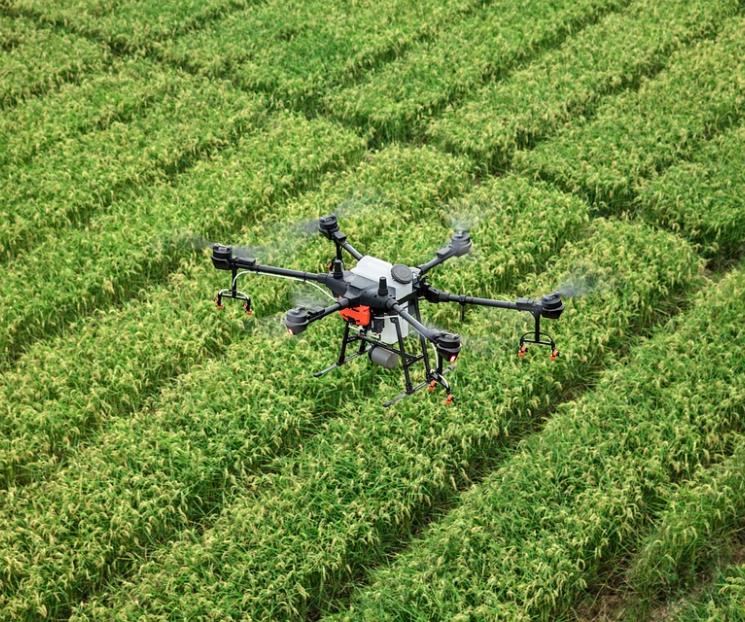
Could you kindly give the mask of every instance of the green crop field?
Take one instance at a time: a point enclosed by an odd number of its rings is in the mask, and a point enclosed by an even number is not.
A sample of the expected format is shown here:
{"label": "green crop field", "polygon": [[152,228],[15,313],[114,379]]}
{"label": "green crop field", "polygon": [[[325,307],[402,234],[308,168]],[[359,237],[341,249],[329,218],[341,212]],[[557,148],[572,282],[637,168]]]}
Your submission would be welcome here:
{"label": "green crop field", "polygon": [[[0,621],[487,622],[745,622],[745,0],[0,0]],[[233,300],[216,309],[215,293],[230,282],[209,260],[212,242],[243,246],[261,261],[297,270],[326,271],[335,249],[316,232],[319,216],[332,213],[362,253],[411,266],[422,265],[460,227],[470,230],[474,252],[431,271],[431,284],[456,293],[511,300],[561,291],[566,312],[548,328],[561,350],[558,359],[537,346],[518,358],[518,338],[533,326],[529,314],[422,302],[426,325],[461,333],[464,349],[448,375],[455,400],[441,390],[418,392],[386,409],[382,403],[401,389],[401,370],[374,365],[365,357],[318,379],[310,373],[335,361],[345,322],[337,314],[290,338],[281,320],[294,305],[328,305],[307,283],[248,277],[240,285],[254,300],[251,317]]]}

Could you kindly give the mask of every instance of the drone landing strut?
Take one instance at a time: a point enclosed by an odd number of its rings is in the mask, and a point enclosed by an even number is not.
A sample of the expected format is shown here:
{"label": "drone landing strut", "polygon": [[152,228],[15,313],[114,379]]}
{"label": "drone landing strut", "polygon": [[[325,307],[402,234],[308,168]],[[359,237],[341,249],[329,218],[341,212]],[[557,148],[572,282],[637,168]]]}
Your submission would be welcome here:
{"label": "drone landing strut", "polygon": [[[443,359],[438,355],[437,366],[433,369],[430,364],[427,340],[421,334],[419,339],[421,350],[421,354],[412,354],[406,350],[403,334],[397,317],[390,318],[396,327],[397,339],[397,347],[367,336],[367,330],[363,328],[357,333],[352,335],[350,322],[346,322],[339,355],[337,361],[325,368],[312,374],[316,377],[320,377],[341,366],[375,349],[381,349],[394,355],[400,360],[404,379],[404,390],[382,404],[386,408],[396,403],[405,397],[414,393],[426,387],[431,393],[439,384],[448,392],[445,402],[448,406],[453,403],[453,397],[450,386],[444,376],[453,369],[452,364],[443,370]],[[424,363],[425,379],[416,385],[412,382],[410,369],[420,361]],[[359,347],[355,353],[347,356],[347,349],[349,345],[359,341]],[[413,301],[411,305],[415,318],[419,318],[418,304]]]}

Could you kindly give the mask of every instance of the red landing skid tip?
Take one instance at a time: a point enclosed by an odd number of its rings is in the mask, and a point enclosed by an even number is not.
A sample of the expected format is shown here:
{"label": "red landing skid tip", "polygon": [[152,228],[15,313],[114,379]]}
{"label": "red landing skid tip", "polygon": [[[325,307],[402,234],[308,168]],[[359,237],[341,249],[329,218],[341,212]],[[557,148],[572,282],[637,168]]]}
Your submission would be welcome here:
{"label": "red landing skid tip", "polygon": [[219,298],[215,298],[215,303],[217,311],[218,310],[223,310],[224,308],[224,304],[222,304],[219,300]]}
{"label": "red landing skid tip", "polygon": [[559,351],[555,349],[553,349],[549,359],[554,362],[559,355]]}
{"label": "red landing skid tip", "polygon": [[524,345],[519,348],[517,353],[519,358],[524,358],[526,354],[528,349],[527,346]]}
{"label": "red landing skid tip", "polygon": [[454,398],[453,394],[448,394],[444,401],[445,406],[449,406],[453,404]]}
{"label": "red landing skid tip", "polygon": [[249,316],[249,317],[253,315],[253,311],[245,302],[243,306],[246,315]]}
{"label": "red landing skid tip", "polygon": [[430,393],[434,391],[437,385],[437,381],[435,380],[431,380],[427,387],[428,392],[430,392]]}

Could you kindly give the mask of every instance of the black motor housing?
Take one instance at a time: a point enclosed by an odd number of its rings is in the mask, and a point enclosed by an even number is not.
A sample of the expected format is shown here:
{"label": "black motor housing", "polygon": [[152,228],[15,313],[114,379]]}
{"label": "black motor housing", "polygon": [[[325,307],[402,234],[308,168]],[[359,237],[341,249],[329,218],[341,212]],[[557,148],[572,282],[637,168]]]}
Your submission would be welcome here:
{"label": "black motor housing", "polygon": [[213,250],[211,259],[215,268],[223,270],[231,270],[232,268],[231,264],[232,256],[232,247],[215,244]]}
{"label": "black motor housing", "polygon": [[551,319],[558,319],[564,311],[564,305],[560,295],[557,291],[552,293],[545,295],[539,300],[542,307],[541,315],[546,318]]}
{"label": "black motor housing", "polygon": [[451,240],[450,245],[454,252],[455,256],[460,257],[469,253],[472,247],[472,243],[469,232],[461,229],[454,234]]}
{"label": "black motor housing", "polygon": [[461,339],[458,334],[445,332],[441,332],[433,337],[437,351],[442,357],[451,362],[453,362],[457,357],[461,349]]}
{"label": "black motor housing", "polygon": [[300,306],[289,310],[285,316],[284,321],[285,325],[292,335],[296,335],[304,331],[307,327],[309,325],[312,313],[310,309],[306,307]]}
{"label": "black motor housing", "polygon": [[331,214],[326,216],[319,218],[319,231],[326,237],[330,239],[333,233],[339,231],[338,221],[335,214]]}

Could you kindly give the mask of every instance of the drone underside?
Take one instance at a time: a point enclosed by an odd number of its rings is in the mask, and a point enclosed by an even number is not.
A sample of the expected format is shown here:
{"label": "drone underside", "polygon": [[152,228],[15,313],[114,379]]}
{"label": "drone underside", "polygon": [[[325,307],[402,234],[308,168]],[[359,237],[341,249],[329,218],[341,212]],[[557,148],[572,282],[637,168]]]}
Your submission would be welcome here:
{"label": "drone underside", "polygon": [[[258,264],[257,259],[235,256],[230,246],[213,245],[212,260],[215,268],[232,272],[231,288],[218,292],[216,302],[221,309],[223,298],[242,299],[246,312],[251,312],[251,298],[237,289],[237,279],[248,272],[319,283],[328,288],[336,302],[326,307],[295,307],[287,312],[283,321],[291,335],[298,335],[311,323],[338,312],[346,323],[338,358],[332,365],[313,374],[320,376],[366,353],[371,361],[388,369],[402,367],[405,389],[384,404],[388,406],[426,386],[431,392],[439,385],[447,391],[446,404],[453,403],[453,395],[445,376],[455,362],[461,349],[461,337],[456,334],[429,328],[422,324],[419,304],[422,299],[432,303],[457,302],[464,309],[467,304],[530,312],[535,320],[535,329],[519,338],[518,356],[524,356],[528,343],[550,346],[552,361],[558,354],[554,341],[540,331],[540,318],[557,319],[563,311],[564,306],[558,293],[549,294],[538,300],[522,299],[511,302],[448,293],[430,286],[425,275],[429,270],[451,258],[467,254],[471,249],[471,240],[467,232],[458,230],[448,245],[439,249],[431,261],[416,267],[390,263],[378,258],[362,254],[347,242],[347,237],[339,229],[335,215],[319,218],[319,232],[336,244],[336,256],[330,264],[328,273],[311,273]],[[406,350],[406,339],[411,329],[418,334],[419,351],[415,353]],[[411,368],[421,361],[424,369],[424,380],[415,385],[412,380]],[[358,261],[352,269],[346,271],[342,258],[342,250]],[[430,358],[428,344],[434,345],[434,365]]]}
{"label": "drone underside", "polygon": [[[366,305],[341,309],[339,313],[346,322],[339,355],[336,362],[324,369],[313,374],[319,377],[355,358],[367,354],[372,362],[388,369],[403,368],[405,390],[383,404],[390,406],[405,396],[426,387],[431,391],[439,384],[447,391],[447,400],[450,404],[453,400],[449,384],[443,376],[452,366],[443,369],[441,357],[437,357],[437,366],[431,367],[426,337],[419,334],[420,351],[416,353],[407,351],[405,338],[409,335],[409,323],[399,321],[399,315],[384,308],[377,308]],[[419,269],[389,262],[370,256],[363,256],[350,271],[349,286],[362,291],[378,288],[383,278],[390,296],[417,320],[421,322],[419,307],[416,297],[412,297],[414,280],[419,276]],[[421,360],[424,368],[425,380],[413,385],[411,370]],[[448,361],[454,364],[458,351],[448,354]],[[358,344],[354,353],[348,355],[348,348]]]}

